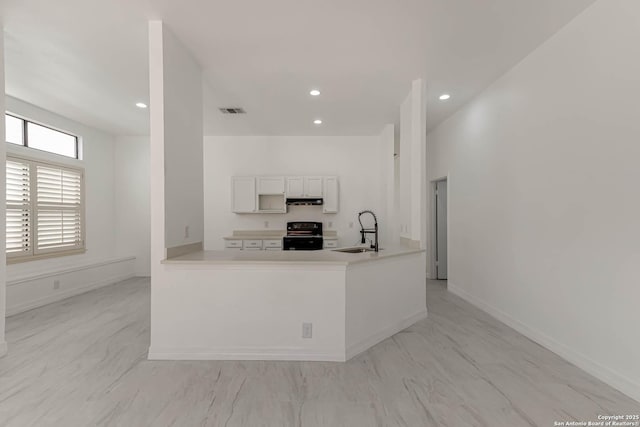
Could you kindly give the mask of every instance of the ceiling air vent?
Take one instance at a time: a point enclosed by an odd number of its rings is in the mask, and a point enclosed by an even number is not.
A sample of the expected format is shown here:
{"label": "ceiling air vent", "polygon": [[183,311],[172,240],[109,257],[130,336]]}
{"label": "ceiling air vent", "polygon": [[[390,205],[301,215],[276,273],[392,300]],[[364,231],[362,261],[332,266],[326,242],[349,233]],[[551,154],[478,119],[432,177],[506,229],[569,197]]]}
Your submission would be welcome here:
{"label": "ceiling air vent", "polygon": [[219,108],[220,112],[224,114],[246,114],[246,111],[242,108],[236,108],[233,107],[229,108]]}

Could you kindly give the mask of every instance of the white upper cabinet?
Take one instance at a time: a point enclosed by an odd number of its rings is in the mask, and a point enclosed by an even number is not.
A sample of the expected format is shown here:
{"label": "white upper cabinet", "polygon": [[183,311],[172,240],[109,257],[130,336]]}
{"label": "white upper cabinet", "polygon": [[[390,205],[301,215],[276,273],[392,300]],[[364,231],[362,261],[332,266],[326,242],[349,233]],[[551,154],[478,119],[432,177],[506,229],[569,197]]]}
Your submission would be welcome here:
{"label": "white upper cabinet", "polygon": [[251,177],[232,177],[232,212],[237,213],[287,213],[287,207],[285,202],[286,198],[323,198],[323,213],[337,213],[339,206],[339,182],[336,176],[255,176]]}
{"label": "white upper cabinet", "polygon": [[286,196],[289,198],[299,198],[304,197],[304,177],[286,177]]}
{"label": "white upper cabinet", "polygon": [[317,197],[319,198],[323,197],[323,177],[287,177],[286,179],[287,187],[286,194],[288,198],[313,198]]}
{"label": "white upper cabinet", "polygon": [[324,180],[323,209],[323,213],[337,213],[339,206],[339,194],[338,181],[337,177],[334,176],[330,177],[325,177]]}
{"label": "white upper cabinet", "polygon": [[256,211],[256,203],[257,199],[256,188],[256,177],[232,177],[232,181],[231,186],[232,186],[231,193],[232,198],[231,202],[232,206],[232,212],[239,213],[252,213]]}
{"label": "white upper cabinet", "polygon": [[258,177],[258,195],[266,195],[285,194],[285,177]]}
{"label": "white upper cabinet", "polygon": [[323,197],[323,177],[319,177],[304,177],[304,197],[319,197],[317,198]]}

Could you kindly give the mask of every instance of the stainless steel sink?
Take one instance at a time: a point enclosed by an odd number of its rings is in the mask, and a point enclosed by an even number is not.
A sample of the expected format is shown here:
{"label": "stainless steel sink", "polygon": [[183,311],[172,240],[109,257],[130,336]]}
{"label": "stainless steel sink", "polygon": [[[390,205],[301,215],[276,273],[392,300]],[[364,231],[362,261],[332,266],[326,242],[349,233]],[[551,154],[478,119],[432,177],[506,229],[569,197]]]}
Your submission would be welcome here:
{"label": "stainless steel sink", "polygon": [[347,248],[335,249],[332,251],[347,253],[360,253],[371,252],[375,250],[370,248],[364,247],[353,247],[351,248]]}

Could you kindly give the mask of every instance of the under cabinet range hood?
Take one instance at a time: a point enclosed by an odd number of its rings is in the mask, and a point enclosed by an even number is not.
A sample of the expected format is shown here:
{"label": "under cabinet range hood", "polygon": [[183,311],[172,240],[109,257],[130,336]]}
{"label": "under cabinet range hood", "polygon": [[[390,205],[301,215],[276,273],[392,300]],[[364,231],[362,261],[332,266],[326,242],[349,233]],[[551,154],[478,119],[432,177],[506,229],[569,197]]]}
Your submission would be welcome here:
{"label": "under cabinet range hood", "polygon": [[288,198],[286,199],[286,203],[287,205],[298,206],[316,206],[323,205],[323,199],[321,198]]}

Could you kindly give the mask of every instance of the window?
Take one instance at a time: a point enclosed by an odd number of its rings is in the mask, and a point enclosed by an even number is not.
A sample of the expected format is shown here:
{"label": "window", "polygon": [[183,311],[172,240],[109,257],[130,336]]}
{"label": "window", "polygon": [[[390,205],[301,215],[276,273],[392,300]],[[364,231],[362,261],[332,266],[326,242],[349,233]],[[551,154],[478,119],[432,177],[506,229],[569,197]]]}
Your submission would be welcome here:
{"label": "window", "polygon": [[79,146],[78,137],[64,132],[60,131],[20,118],[7,114],[5,115],[6,131],[6,141],[9,143],[36,149],[72,158],[79,159]]}
{"label": "window", "polygon": [[66,255],[84,251],[84,173],[82,169],[47,163],[8,155],[6,163],[6,253],[9,262],[24,261],[51,256]]}
{"label": "window", "polygon": [[23,126],[24,128],[23,120],[6,114],[6,141],[10,143],[20,145],[24,145]]}

